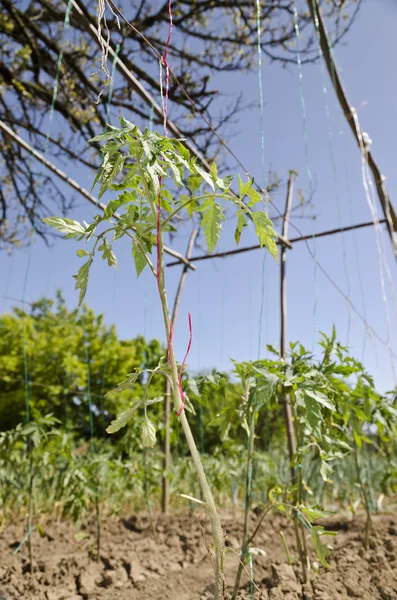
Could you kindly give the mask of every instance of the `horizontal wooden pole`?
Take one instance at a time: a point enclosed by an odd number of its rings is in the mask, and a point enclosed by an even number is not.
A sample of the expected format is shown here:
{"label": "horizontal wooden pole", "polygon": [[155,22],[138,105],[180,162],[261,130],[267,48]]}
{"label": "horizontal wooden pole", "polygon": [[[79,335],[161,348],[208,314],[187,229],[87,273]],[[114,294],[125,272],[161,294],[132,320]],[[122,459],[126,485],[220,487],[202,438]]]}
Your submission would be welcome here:
{"label": "horizontal wooden pole", "polygon": [[[344,233],[348,231],[360,229],[380,224],[387,223],[387,219],[382,219],[376,222],[370,221],[345,227],[328,230],[313,234],[309,234],[287,240],[290,243],[285,245],[291,248],[294,243],[305,241],[315,238],[315,239],[336,234]],[[198,256],[189,258],[190,262],[193,262],[218,258],[222,258],[255,250],[261,249],[261,245],[255,245],[217,253]],[[174,261],[166,264],[167,267],[175,266],[182,263],[179,261]],[[276,240],[277,244],[284,243],[279,240]]]}

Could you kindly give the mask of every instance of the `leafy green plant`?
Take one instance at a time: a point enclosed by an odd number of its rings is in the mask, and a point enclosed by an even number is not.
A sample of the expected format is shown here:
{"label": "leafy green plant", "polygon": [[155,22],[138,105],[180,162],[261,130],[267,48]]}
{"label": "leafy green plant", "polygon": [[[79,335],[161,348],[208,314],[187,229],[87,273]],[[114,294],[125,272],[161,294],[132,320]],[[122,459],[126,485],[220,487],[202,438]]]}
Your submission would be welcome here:
{"label": "leafy green plant", "polygon": [[[205,504],[212,521],[215,556],[215,598],[224,598],[224,543],[222,530],[213,498],[187,418],[181,378],[184,364],[178,369],[172,341],[172,324],[170,320],[165,281],[163,254],[163,234],[175,230],[176,220],[184,211],[188,216],[198,218],[205,235],[209,251],[213,252],[217,244],[225,217],[221,201],[235,206],[237,218],[235,237],[237,245],[248,219],[252,220],[260,243],[276,256],[275,231],[266,213],[251,209],[263,199],[252,187],[252,180],[245,183],[239,178],[239,196],[230,191],[231,177],[219,178],[215,164],[210,174],[203,170],[190,155],[180,139],[165,138],[146,129],[143,133],[134,125],[121,117],[121,129],[108,125],[108,131],[94,138],[94,142],[106,142],[102,148],[103,161],[93,184],[100,182],[99,198],[108,190],[121,192],[116,199],[109,202],[103,215],[95,216],[93,222],[88,224],[57,217],[50,217],[43,220],[70,238],[93,243],[91,250],[79,249],[77,254],[86,260],[76,275],[76,289],[80,290],[79,303],[83,301],[87,289],[89,273],[95,254],[99,251],[110,266],[118,267],[112,243],[125,236],[130,238],[137,276],[148,266],[157,283],[168,344],[167,361],[160,362],[159,366],[149,374],[147,387],[154,373],[160,373],[169,378],[176,411],[179,417],[197,472]],[[142,439],[145,446],[152,447],[156,440],[155,429],[147,413],[148,400],[146,392],[142,401],[145,416],[142,428]],[[109,432],[114,432],[127,424],[133,417],[138,405],[136,404],[110,424]],[[168,177],[178,188],[187,187],[188,194],[171,194],[162,183]],[[134,372],[114,391],[120,391],[133,383],[140,373]],[[155,247],[157,252],[156,266],[152,262],[150,255]],[[211,191],[197,192],[205,184]],[[106,228],[100,232],[101,224],[106,224]],[[115,220],[116,211],[122,211]],[[124,176],[114,182],[122,172]]]}
{"label": "leafy green plant", "polygon": [[[41,469],[45,468],[51,459],[50,455],[45,450],[46,444],[51,437],[60,435],[54,426],[57,422],[52,415],[48,414],[35,421],[23,425],[19,425],[13,430],[0,433],[0,463],[7,462],[7,473],[11,474],[12,479],[5,481],[7,489],[10,484],[15,488],[17,504],[26,506],[27,514],[27,534],[16,551],[17,553],[26,542],[28,546],[30,572],[33,573],[33,551],[32,536],[35,525],[36,509],[34,501],[34,488],[36,479],[41,474]],[[37,527],[41,535],[42,529],[37,522]],[[5,471],[1,469],[1,475]],[[5,499],[3,495],[3,504]]]}

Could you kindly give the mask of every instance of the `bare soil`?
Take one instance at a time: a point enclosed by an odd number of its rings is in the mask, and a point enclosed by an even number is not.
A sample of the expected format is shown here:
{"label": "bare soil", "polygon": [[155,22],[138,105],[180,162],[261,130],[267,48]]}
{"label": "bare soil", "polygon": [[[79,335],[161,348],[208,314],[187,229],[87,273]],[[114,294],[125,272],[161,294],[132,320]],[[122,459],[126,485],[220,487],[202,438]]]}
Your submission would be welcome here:
{"label": "bare soil", "polygon": [[[23,524],[9,525],[0,532],[0,600],[28,599],[47,600],[153,600],[210,600],[213,575],[211,560],[206,544],[211,542],[210,525],[203,515],[184,514],[170,517],[156,516],[152,526],[147,515],[138,515],[123,519],[108,519],[102,525],[102,548],[99,561],[95,561],[95,520],[90,518],[78,529],[71,522],[55,521],[42,522],[42,536],[36,530],[32,533],[33,571],[31,576],[27,542],[16,555],[15,550],[23,539],[26,531]],[[363,544],[364,522],[362,518],[332,518],[325,525],[339,533],[335,538],[331,538],[333,549],[328,570],[322,567],[312,578],[311,584],[302,586],[292,528],[288,522],[278,517],[270,516],[265,520],[255,541],[256,547],[266,552],[265,556],[254,556],[253,572],[255,585],[252,598],[267,600],[345,600],[352,598],[367,600],[397,600],[397,516],[384,514],[373,516],[374,529],[369,552],[365,550]],[[226,577],[231,590],[238,564],[239,541],[241,537],[241,514],[227,514],[222,517],[229,552],[226,556]],[[284,532],[293,560],[293,566],[288,566],[279,531]],[[249,578],[245,572],[242,582],[241,599],[247,600],[251,597]],[[254,515],[252,527],[256,527]]]}

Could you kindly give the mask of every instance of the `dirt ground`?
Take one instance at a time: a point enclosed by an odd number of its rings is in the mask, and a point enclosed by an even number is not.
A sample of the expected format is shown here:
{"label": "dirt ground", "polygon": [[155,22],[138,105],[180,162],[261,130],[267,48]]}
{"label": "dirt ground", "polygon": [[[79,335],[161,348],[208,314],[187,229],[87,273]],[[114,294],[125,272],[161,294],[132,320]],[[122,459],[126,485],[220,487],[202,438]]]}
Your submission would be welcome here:
{"label": "dirt ground", "polygon": [[[140,515],[125,519],[110,519],[102,524],[102,549],[99,563],[94,558],[95,538],[95,520],[89,519],[78,530],[71,522],[42,521],[45,535],[40,536],[36,529],[32,535],[34,573],[30,574],[27,543],[17,554],[13,554],[26,533],[23,524],[6,526],[0,533],[0,600],[28,599],[47,600],[177,600],[208,600],[212,597],[209,584],[213,581],[213,572],[205,541],[211,542],[210,527],[203,515],[186,514],[168,517],[155,516],[152,527],[147,516]],[[333,517],[326,525],[339,533],[335,538],[324,538],[332,541],[333,549],[328,570],[321,567],[310,585],[302,586],[299,579],[299,568],[294,560],[294,567],[288,567],[279,531],[284,532],[293,560],[297,554],[291,526],[279,517],[267,516],[256,539],[255,545],[267,554],[254,556],[253,572],[255,583],[253,598],[267,600],[344,600],[350,598],[359,598],[363,600],[397,600],[397,516],[384,514],[374,516],[374,534],[371,540],[371,548],[367,553],[363,546],[364,520],[358,517],[352,520]],[[226,573],[228,585],[232,587],[238,563],[238,549],[241,536],[241,515],[226,514],[222,517],[228,550],[226,557]],[[248,600],[250,596],[249,577],[244,574],[240,599]],[[256,527],[254,516],[251,528]]]}

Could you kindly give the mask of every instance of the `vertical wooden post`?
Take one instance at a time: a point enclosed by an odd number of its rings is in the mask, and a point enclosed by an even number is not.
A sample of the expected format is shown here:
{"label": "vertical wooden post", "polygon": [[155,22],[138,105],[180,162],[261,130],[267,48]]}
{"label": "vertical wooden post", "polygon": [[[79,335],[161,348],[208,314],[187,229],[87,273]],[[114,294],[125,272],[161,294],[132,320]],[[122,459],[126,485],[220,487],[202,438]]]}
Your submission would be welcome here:
{"label": "vertical wooden post", "polygon": [[[171,463],[170,438],[170,421],[171,399],[171,391],[169,379],[165,379],[164,427],[163,458],[162,496],[162,512],[167,515],[169,511],[169,474]],[[183,268],[176,294],[171,318],[174,330],[178,314],[181,296],[189,266],[185,264]],[[198,229],[194,229],[190,236],[185,257],[189,259],[191,255],[196,237],[198,233]]]}
{"label": "vertical wooden post", "polygon": [[[287,342],[287,299],[286,276],[286,267],[287,249],[285,245],[281,245],[280,270],[280,308],[281,320],[280,343],[280,351],[281,359],[285,361]],[[283,395],[284,415],[287,433],[290,461],[296,452],[296,442],[292,415],[291,406],[287,397]],[[286,203],[283,219],[282,236],[287,239],[289,219],[291,212],[293,196],[293,186],[295,175],[295,171],[290,171],[289,176]],[[291,464],[291,472],[292,482],[295,483],[296,479],[296,468]]]}
{"label": "vertical wooden post", "polygon": [[323,57],[333,86],[339,103],[343,111],[345,117],[371,171],[387,226],[394,254],[397,260],[397,216],[389,196],[385,183],[385,178],[382,174],[369,148],[365,146],[363,135],[356,112],[349,101],[333,57],[331,40],[330,40],[323,17],[319,0],[307,0],[309,11],[317,33]]}

